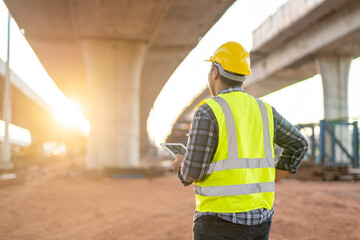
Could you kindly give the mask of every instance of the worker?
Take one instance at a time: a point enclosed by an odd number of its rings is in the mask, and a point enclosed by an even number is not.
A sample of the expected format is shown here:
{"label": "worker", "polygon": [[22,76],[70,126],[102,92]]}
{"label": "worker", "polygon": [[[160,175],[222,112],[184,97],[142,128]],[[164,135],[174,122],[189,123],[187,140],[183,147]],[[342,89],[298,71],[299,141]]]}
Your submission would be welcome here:
{"label": "worker", "polygon": [[[204,239],[208,240],[215,239],[268,239],[274,210],[274,204],[275,183],[289,174],[296,172],[308,148],[307,142],[303,135],[270,105],[244,92],[242,85],[246,77],[251,74],[249,53],[237,42],[227,42],[219,47],[210,58],[211,66],[208,76],[208,86],[213,97],[202,102],[194,115],[188,137],[187,150],[186,156],[178,155],[172,165],[182,184],[186,186],[193,184],[196,198],[196,210],[194,215],[193,236],[195,240]],[[274,154],[274,142],[283,149],[281,154],[276,162]]]}

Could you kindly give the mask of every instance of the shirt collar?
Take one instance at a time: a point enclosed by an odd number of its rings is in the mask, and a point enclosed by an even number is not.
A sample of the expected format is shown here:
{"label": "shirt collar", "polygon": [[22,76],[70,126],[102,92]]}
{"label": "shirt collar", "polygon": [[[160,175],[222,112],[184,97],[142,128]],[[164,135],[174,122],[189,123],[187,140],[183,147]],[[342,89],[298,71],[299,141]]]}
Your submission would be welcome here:
{"label": "shirt collar", "polygon": [[235,92],[239,91],[244,92],[244,91],[240,86],[236,86],[234,87],[230,87],[222,90],[216,95],[229,93],[231,92]]}

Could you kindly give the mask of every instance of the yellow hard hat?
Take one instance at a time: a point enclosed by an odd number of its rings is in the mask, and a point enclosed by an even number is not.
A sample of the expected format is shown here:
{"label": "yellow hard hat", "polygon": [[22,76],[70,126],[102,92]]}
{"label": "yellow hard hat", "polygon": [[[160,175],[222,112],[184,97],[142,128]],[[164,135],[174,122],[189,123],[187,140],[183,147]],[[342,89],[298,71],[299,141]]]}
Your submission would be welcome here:
{"label": "yellow hard hat", "polygon": [[240,44],[236,42],[229,41],[218,48],[208,61],[215,62],[219,63],[226,71],[243,75],[251,75],[250,64],[250,59],[249,54],[245,48]]}

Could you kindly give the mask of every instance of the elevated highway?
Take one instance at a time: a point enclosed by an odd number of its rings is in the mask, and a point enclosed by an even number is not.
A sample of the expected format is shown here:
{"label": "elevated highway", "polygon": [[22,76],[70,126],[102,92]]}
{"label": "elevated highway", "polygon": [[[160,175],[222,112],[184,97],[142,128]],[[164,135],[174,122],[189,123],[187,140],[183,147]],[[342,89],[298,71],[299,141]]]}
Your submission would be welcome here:
{"label": "elevated highway", "polygon": [[5,0],[8,9],[20,28],[24,29],[26,38],[49,74],[59,87],[69,98],[79,100],[85,109],[85,114],[92,125],[88,145],[87,165],[89,169],[100,169],[108,167],[137,167],[141,158],[150,146],[146,129],[146,121],[153,103],[161,89],[172,73],[190,51],[197,45],[198,41],[224,13],[235,0],[226,0],[209,1],[203,0],[180,0],[65,0],[54,1],[42,0],[27,0],[21,1]]}
{"label": "elevated highway", "polygon": [[[280,8],[261,25],[253,31],[253,48],[250,52],[252,75],[248,77],[243,86],[246,92],[257,97],[261,97],[274,91],[311,77],[317,74],[321,73],[324,89],[324,107],[325,119],[329,120],[348,119],[348,74],[351,62],[355,58],[360,56],[360,1],[354,0],[290,0]],[[193,113],[202,99],[210,97],[209,91],[205,88],[189,105],[178,118],[168,139],[172,141],[183,137],[188,129]],[[348,142],[346,128],[338,133]]]}
{"label": "elevated highway", "polygon": [[[11,123],[18,126],[29,130],[31,133],[33,147],[35,152],[38,147],[41,147],[41,143],[45,141],[55,141],[53,140],[64,141],[75,146],[76,141],[81,145],[85,140],[84,136],[77,132],[64,126],[57,122],[52,113],[51,107],[30,88],[23,81],[18,75],[12,71],[10,72],[11,86],[11,104],[12,112]],[[4,90],[4,82],[6,65],[0,58],[0,93],[3,94]],[[3,113],[3,98],[0,98],[0,113]]]}

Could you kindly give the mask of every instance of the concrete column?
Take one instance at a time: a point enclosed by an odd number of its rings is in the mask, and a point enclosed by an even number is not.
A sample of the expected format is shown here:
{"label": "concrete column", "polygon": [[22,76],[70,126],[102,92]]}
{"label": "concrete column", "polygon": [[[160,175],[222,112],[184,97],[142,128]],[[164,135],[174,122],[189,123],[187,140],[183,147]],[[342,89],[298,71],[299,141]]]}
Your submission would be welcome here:
{"label": "concrete column", "polygon": [[146,47],[145,43],[137,43],[121,41],[95,40],[83,40],[82,45],[86,67],[88,86],[88,112],[91,129],[87,146],[87,169],[120,168],[131,168],[138,167],[139,163],[139,157],[140,109],[139,95],[140,93],[140,80],[143,63],[145,57]]}
{"label": "concrete column", "polygon": [[5,169],[5,170],[14,168],[13,167],[13,163],[11,161],[11,151],[10,134],[9,129],[11,121],[11,93],[10,64],[10,30],[11,16],[9,12],[8,15],[8,25],[7,48],[7,54],[6,69],[6,73],[4,87],[3,111],[4,127],[4,136],[2,146],[2,160],[0,163],[0,169]]}
{"label": "concrete column", "polygon": [[[348,121],[348,79],[351,62],[354,57],[348,56],[341,56],[333,54],[333,55],[318,56],[317,63],[322,77],[324,96],[324,116],[325,120],[337,120]],[[350,139],[349,128],[346,126],[335,126],[335,134],[348,149],[350,149]],[[336,146],[335,151],[335,163],[350,163],[350,161],[346,155],[341,153],[340,148]],[[326,155],[331,156],[331,145],[330,138],[326,137],[325,142],[326,140],[325,151]]]}

